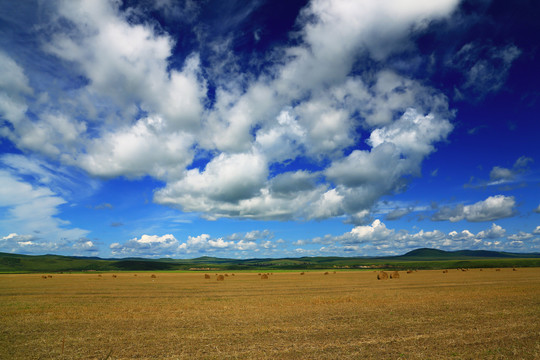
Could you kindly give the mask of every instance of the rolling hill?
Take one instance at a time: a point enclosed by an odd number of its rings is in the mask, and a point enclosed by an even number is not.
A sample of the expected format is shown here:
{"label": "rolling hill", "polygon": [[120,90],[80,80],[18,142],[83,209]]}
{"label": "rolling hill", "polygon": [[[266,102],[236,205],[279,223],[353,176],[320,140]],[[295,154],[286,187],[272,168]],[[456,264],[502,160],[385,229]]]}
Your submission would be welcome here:
{"label": "rolling hill", "polygon": [[278,270],[343,268],[347,269],[362,268],[387,268],[402,269],[411,268],[424,269],[470,267],[491,267],[540,266],[540,253],[514,253],[480,250],[463,250],[450,252],[436,249],[420,248],[399,256],[381,257],[311,257],[289,258],[232,259],[209,257],[202,257],[191,259],[154,259],[140,258],[104,259],[93,257],[83,257],[52,255],[28,255],[5,253],[0,253],[0,272],[7,273],[107,271],[169,271],[190,270],[194,271],[206,269],[219,270],[248,270],[269,269]]}

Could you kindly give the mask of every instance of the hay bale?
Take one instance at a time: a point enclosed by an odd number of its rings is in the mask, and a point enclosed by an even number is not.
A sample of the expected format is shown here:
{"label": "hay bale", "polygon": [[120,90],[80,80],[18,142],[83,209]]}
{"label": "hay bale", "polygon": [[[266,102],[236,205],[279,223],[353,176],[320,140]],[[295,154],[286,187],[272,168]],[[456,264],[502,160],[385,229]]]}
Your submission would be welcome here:
{"label": "hay bale", "polygon": [[222,275],[218,275],[217,277],[217,281],[224,281],[225,277]]}
{"label": "hay bale", "polygon": [[497,268],[496,271],[501,271],[501,269]]}
{"label": "hay bale", "polygon": [[113,274],[112,277],[114,278],[118,278],[116,277],[118,276]]}
{"label": "hay bale", "polygon": [[52,278],[52,275],[47,275],[48,278]]}
{"label": "hay bale", "polygon": [[442,271],[444,272],[442,273],[448,273],[448,270],[446,269]]}
{"label": "hay bale", "polygon": [[154,273],[153,275],[152,273],[151,278],[157,278],[157,277]]}
{"label": "hay bale", "polygon": [[210,279],[211,278],[210,275],[206,274],[204,276],[205,279]]}
{"label": "hay bale", "polygon": [[414,272],[411,270],[407,270],[407,274],[410,274]]}
{"label": "hay bale", "polygon": [[513,271],[517,271],[517,269],[515,268],[513,268]]}
{"label": "hay bale", "polygon": [[47,279],[47,276],[46,275],[42,275],[41,278],[43,279]]}
{"label": "hay bale", "polygon": [[98,274],[98,277],[102,277],[102,275],[100,274]]}
{"label": "hay bale", "polygon": [[267,274],[263,274],[261,277],[261,279],[268,279],[268,275]]}
{"label": "hay bale", "polygon": [[380,280],[387,280],[389,276],[388,273],[384,272],[385,271],[380,271],[377,275],[377,279]]}
{"label": "hay bale", "polygon": [[301,272],[300,275],[304,275],[304,272]]}
{"label": "hay bale", "polygon": [[329,275],[329,273],[327,272],[325,272],[324,275]]}
{"label": "hay bale", "polygon": [[399,279],[400,277],[400,275],[398,271],[394,271],[391,275],[390,278],[393,279]]}
{"label": "hay bale", "polygon": [[226,274],[223,276],[227,277],[230,275]]}
{"label": "hay bale", "polygon": [[232,272],[231,276],[235,276],[234,272],[233,274]]}

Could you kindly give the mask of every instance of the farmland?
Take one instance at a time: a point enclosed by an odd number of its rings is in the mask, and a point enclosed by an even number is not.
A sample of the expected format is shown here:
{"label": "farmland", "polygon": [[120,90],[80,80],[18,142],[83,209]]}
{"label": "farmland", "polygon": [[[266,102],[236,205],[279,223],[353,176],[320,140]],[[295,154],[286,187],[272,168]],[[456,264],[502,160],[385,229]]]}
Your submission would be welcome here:
{"label": "farmland", "polygon": [[203,273],[118,272],[114,273],[57,274],[44,278],[39,274],[0,274],[0,359],[192,359],[428,359],[538,359],[540,353],[540,268],[492,269],[451,270],[447,273],[437,270],[423,270],[410,273],[400,272],[400,279],[377,280],[375,271],[330,271],[326,276],[322,271],[274,273],[264,280],[254,272],[227,273],[223,281],[216,281],[216,273],[209,273],[211,279],[205,279]]}

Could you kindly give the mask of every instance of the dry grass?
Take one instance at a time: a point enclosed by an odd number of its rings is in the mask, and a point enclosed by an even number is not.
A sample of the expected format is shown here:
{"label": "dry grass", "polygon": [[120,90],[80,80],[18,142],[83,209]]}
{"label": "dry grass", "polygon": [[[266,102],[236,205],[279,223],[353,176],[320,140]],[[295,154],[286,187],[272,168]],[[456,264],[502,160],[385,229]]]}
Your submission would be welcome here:
{"label": "dry grass", "polygon": [[104,359],[111,352],[109,359],[467,359],[540,359],[540,268],[518,270],[451,272],[443,275],[440,271],[421,271],[396,281],[378,281],[372,272],[340,272],[333,276],[300,276],[296,273],[276,273],[270,281],[260,281],[260,277],[251,273],[239,273],[223,282],[202,281],[200,273],[176,274],[162,273],[154,283],[148,276],[97,277],[93,275],[62,274],[47,282],[35,275],[0,275],[0,359]]}

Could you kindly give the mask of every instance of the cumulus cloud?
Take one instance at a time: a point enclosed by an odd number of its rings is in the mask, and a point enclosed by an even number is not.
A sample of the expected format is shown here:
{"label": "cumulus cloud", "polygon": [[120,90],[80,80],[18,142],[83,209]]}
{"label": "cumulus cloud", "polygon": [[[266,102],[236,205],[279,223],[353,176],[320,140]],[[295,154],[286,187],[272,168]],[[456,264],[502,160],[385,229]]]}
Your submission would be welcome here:
{"label": "cumulus cloud", "polygon": [[[292,244],[298,247],[297,252],[302,254],[305,250],[312,255],[323,253],[339,255],[349,254],[351,251],[359,255],[369,255],[380,254],[393,255],[402,254],[408,251],[424,247],[441,249],[449,251],[468,249],[474,250],[479,249],[501,251],[518,251],[538,247],[532,244],[525,245],[525,241],[531,241],[533,235],[522,232],[506,236],[506,230],[496,224],[492,224],[491,228],[480,231],[477,235],[466,229],[459,231],[454,230],[447,233],[440,230],[420,230],[416,232],[387,228],[385,224],[377,219],[370,225],[355,227],[350,231],[340,235],[330,235],[297,241]],[[313,245],[323,245],[319,248],[314,250]]]}
{"label": "cumulus cloud", "polygon": [[144,255],[154,257],[170,254],[175,252],[180,244],[172,234],[167,234],[162,236],[152,235],[142,235],[140,239],[134,238],[129,240],[123,244],[117,243],[113,243],[110,245],[110,249],[113,256],[139,256]]}
{"label": "cumulus cloud", "polygon": [[485,239],[483,238],[492,239],[500,238],[504,236],[505,236],[506,232],[507,231],[500,226],[493,223],[491,228],[487,230],[480,231],[477,235],[478,238]]}
{"label": "cumulus cloud", "polygon": [[540,235],[540,226],[538,226],[533,230],[533,234],[538,235]]}
{"label": "cumulus cloud", "polygon": [[491,196],[484,200],[471,205],[458,205],[454,207],[442,207],[432,216],[432,220],[437,221],[446,221],[457,222],[465,219],[470,222],[476,222],[491,221],[508,217],[515,215],[515,200],[513,196],[495,195],[497,196]]}
{"label": "cumulus cloud", "polygon": [[[119,177],[136,178],[149,175],[165,183],[155,192],[153,201],[212,219],[223,217],[263,219],[322,219],[341,216],[354,223],[366,223],[371,208],[381,196],[403,190],[410,176],[419,175],[422,162],[451,131],[453,114],[444,95],[437,90],[386,67],[385,60],[403,51],[414,51],[414,45],[407,41],[411,34],[423,31],[431,21],[449,16],[458,4],[458,0],[399,2],[332,0],[311,1],[300,13],[294,42],[271,49],[256,61],[271,64],[261,71],[249,73],[242,67],[217,65],[234,63],[233,46],[228,42],[205,44],[204,28],[196,28],[201,47],[180,55],[174,52],[178,42],[155,22],[144,21],[139,8],[122,10],[117,1],[59,1],[39,26],[46,34],[39,47],[49,61],[60,61],[68,76],[78,80],[70,85],[69,102],[46,88],[31,89],[29,75],[7,55],[0,56],[0,65],[12,71],[0,83],[0,111],[11,125],[1,130],[18,148],[40,153],[55,161],[82,168],[92,176],[107,178]],[[210,53],[224,55],[201,60],[200,49],[217,48]],[[159,11],[179,8],[162,0],[154,6]],[[197,14],[194,3],[187,1],[188,13]],[[365,61],[376,63],[375,67],[361,65]]]}
{"label": "cumulus cloud", "polygon": [[[111,255],[120,257],[131,256],[158,257],[163,256],[169,257],[213,253],[219,256],[230,256],[239,252],[255,252],[275,249],[276,245],[272,240],[275,234],[268,230],[254,230],[246,233],[236,233],[223,237],[219,237],[215,238],[208,234],[202,234],[194,236],[188,236],[187,240],[183,241],[177,240],[175,236],[171,234],[161,235],[143,235],[139,238],[134,238],[122,243],[114,243],[110,245]],[[81,248],[85,246],[90,248],[93,244],[89,244],[86,240],[81,240],[80,243]]]}

